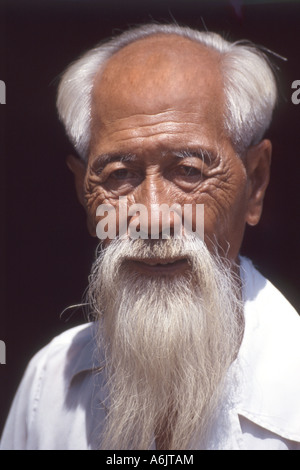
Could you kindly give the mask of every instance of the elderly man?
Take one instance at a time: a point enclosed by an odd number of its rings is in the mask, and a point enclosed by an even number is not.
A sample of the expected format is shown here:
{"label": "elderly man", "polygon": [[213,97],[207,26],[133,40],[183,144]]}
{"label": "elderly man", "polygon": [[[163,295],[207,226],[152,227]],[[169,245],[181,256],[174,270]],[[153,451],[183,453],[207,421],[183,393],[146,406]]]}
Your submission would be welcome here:
{"label": "elderly man", "polygon": [[[128,31],[90,51],[70,66],[61,79],[58,97],[59,114],[80,157],[68,157],[68,164],[74,175],[79,200],[86,210],[89,232],[96,237],[98,225],[112,208],[116,218],[115,237],[103,237],[90,278],[87,300],[91,322],[63,333],[37,354],[30,363],[14,400],[2,438],[3,449],[300,449],[300,321],[296,312],[270,282],[259,274],[249,260],[239,256],[245,225],[256,225],[260,218],[269,177],[271,142],[262,138],[270,123],[276,98],[276,85],[268,61],[253,45],[242,43],[229,43],[216,34],[174,26],[148,25]],[[190,231],[184,223],[179,237],[175,235],[176,211],[168,213],[170,236],[164,236],[164,224],[158,210],[162,204],[182,208],[182,219],[189,222]],[[200,236],[196,229],[197,206],[204,206],[204,236]],[[142,228],[149,237],[131,237],[132,226]],[[147,209],[146,221],[139,219],[140,211],[129,211],[133,206]],[[126,201],[125,232],[121,235],[121,216]],[[151,231],[154,219],[158,221],[157,231]],[[185,207],[192,207],[189,218]]]}

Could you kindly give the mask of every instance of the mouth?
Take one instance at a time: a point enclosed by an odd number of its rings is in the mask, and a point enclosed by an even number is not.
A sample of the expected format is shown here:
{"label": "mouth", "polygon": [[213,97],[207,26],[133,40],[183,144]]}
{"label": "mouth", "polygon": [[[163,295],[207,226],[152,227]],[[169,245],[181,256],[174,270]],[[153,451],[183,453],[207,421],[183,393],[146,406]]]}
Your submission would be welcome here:
{"label": "mouth", "polygon": [[180,274],[184,272],[189,266],[187,258],[180,258],[158,259],[153,258],[149,259],[127,259],[126,264],[136,271],[143,273],[141,274],[156,275],[163,275]]}

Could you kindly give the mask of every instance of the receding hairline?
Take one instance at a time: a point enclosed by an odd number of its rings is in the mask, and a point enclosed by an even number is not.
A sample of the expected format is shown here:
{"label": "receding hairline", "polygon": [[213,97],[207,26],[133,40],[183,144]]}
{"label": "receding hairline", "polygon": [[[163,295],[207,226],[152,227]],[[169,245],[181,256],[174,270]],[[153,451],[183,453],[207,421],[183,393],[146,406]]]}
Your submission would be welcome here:
{"label": "receding hairline", "polygon": [[[194,58],[190,65],[194,68],[195,64],[194,60],[198,57],[202,62],[204,57],[212,63],[216,64],[221,78],[221,72],[222,54],[214,48],[190,38],[181,35],[176,33],[168,33],[158,32],[147,36],[139,38],[125,45],[116,51],[106,60],[104,64],[99,65],[99,68],[94,77],[94,84],[105,75],[108,69],[115,65],[117,66],[117,62],[128,59],[133,59],[136,64],[139,58],[143,60],[147,56],[154,55],[155,51],[160,55],[177,58],[178,62],[182,59],[187,62],[188,57],[186,53],[183,53],[183,47],[185,52],[189,52],[190,58]],[[166,47],[162,48],[163,45],[172,47]],[[151,52],[149,49],[152,46]],[[148,48],[146,46],[148,43]]]}
{"label": "receding hairline", "polygon": [[[175,106],[183,100],[195,104],[199,103],[207,96],[225,106],[224,79],[222,72],[221,54],[210,47],[176,34],[156,33],[145,38],[141,38],[124,46],[109,57],[103,66],[99,68],[94,77],[91,93],[91,127],[97,112],[103,110],[103,112],[110,111],[115,104],[119,110],[122,101],[125,105],[129,101],[134,105],[138,96],[143,97],[143,105],[152,103],[165,101],[165,107]],[[104,103],[108,104],[112,100],[108,108],[103,107]]]}

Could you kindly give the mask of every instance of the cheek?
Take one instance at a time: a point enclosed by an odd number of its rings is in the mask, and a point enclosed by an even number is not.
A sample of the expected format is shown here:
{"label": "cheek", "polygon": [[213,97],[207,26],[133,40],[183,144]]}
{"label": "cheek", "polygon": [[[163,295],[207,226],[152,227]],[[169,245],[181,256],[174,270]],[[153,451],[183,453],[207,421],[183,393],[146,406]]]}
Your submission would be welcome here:
{"label": "cheek", "polygon": [[103,187],[88,180],[86,180],[85,185],[85,191],[84,195],[85,201],[85,207],[87,216],[88,228],[91,235],[95,237],[97,236],[96,232],[96,228],[99,221],[106,216],[97,216],[97,209],[102,205],[107,205],[112,206],[117,210],[118,202],[118,198],[115,198],[107,194]]}
{"label": "cheek", "polygon": [[[114,194],[110,191],[106,191],[103,187],[98,184],[93,186],[86,184],[85,201],[89,232],[92,236],[97,237],[101,240],[104,240],[104,244],[119,234],[119,225],[122,224],[122,230],[127,229],[129,221],[128,210],[130,206],[137,203],[133,194],[127,195],[122,197],[118,194]],[[100,236],[106,231],[108,235]]]}
{"label": "cheek", "polygon": [[239,181],[233,180],[225,184],[221,184],[210,191],[204,202],[205,206],[205,235],[207,244],[217,243],[220,249],[221,254],[227,254],[230,258],[235,259],[238,255],[244,234],[246,213],[247,209],[246,186],[246,179],[242,177]]}

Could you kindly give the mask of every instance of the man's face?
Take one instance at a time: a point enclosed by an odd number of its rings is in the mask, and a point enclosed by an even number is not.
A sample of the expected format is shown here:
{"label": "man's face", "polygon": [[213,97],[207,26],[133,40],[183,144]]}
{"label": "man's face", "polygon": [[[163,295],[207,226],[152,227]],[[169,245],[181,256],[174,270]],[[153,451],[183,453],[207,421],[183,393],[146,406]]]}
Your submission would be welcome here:
{"label": "man's face", "polygon": [[[127,46],[112,57],[100,77],[96,77],[92,99],[92,133],[88,163],[84,186],[84,195],[90,231],[95,236],[97,222],[96,209],[101,204],[112,204],[119,215],[119,196],[127,196],[128,205],[143,204],[150,211],[153,204],[199,204],[204,204],[205,217],[204,222],[205,241],[208,247],[219,246],[221,252],[235,261],[239,251],[249,210],[249,180],[244,162],[236,153],[224,127],[224,116],[225,102],[219,54],[186,39],[171,35],[151,37]],[[135,268],[147,274],[180,271],[186,268],[184,262],[171,266],[155,266],[137,262]]]}

